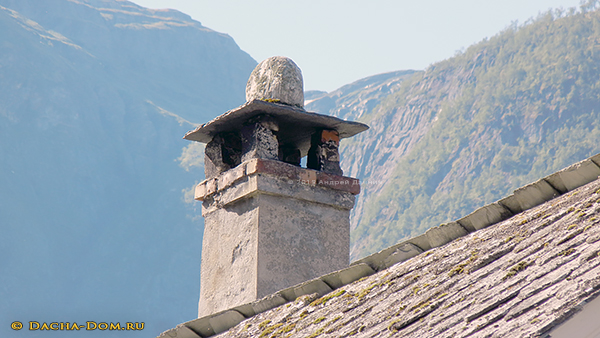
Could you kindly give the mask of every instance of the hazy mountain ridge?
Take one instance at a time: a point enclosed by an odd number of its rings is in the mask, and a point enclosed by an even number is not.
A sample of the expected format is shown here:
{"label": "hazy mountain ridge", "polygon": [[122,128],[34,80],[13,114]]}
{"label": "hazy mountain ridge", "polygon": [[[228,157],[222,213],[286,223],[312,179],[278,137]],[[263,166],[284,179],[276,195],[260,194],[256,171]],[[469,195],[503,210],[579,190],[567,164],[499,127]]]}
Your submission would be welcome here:
{"label": "hazy mountain ridge", "polygon": [[[73,1],[61,0],[48,0],[41,2],[14,0],[3,0],[0,5],[13,10],[42,27],[47,31],[60,34],[95,58],[106,74],[113,77],[112,81],[130,85],[129,78],[141,78],[145,80],[136,82],[139,91],[145,91],[148,96],[155,95],[153,102],[189,120],[199,116],[212,116],[217,112],[231,109],[231,102],[222,99],[222,93],[230,91],[232,86],[236,86],[237,102],[243,101],[244,94],[247,69],[256,63],[246,53],[242,51],[228,35],[216,32],[202,26],[187,15],[174,10],[149,10],[127,1],[99,0]],[[189,109],[181,109],[177,111],[173,108],[191,100],[193,106],[188,104]],[[176,75],[179,79],[164,87],[161,82]],[[247,55],[242,59],[236,59],[235,55]]]}
{"label": "hazy mountain ridge", "polygon": [[[88,320],[121,322],[130,321],[146,322],[146,329],[138,333],[126,332],[132,336],[151,336],[190,318],[197,311],[202,225],[202,220],[193,220],[199,213],[184,204],[182,191],[203,178],[203,171],[192,168],[189,172],[178,166],[182,148],[190,144],[181,138],[195,123],[206,121],[243,102],[246,79],[256,63],[226,35],[212,31],[179,12],[147,10],[126,1],[0,0],[0,173],[0,225],[5,241],[0,242],[0,267],[4,272],[0,278],[0,313],[3,318],[22,320],[84,322]],[[13,334],[8,325],[0,329],[0,335],[7,336]],[[41,336],[49,333],[36,331],[27,334]],[[102,332],[103,336],[121,335],[114,332]]]}
{"label": "hazy mountain ridge", "polygon": [[549,12],[520,27],[510,27],[496,36],[472,46],[460,55],[438,63],[402,82],[400,89],[382,99],[377,107],[360,119],[372,128],[343,144],[342,157],[345,173],[361,178],[363,188],[352,217],[352,257],[356,258],[386,247],[405,237],[416,236],[433,226],[462,217],[478,207],[507,195],[514,189],[600,151],[600,120],[598,113],[600,80],[600,15],[597,1],[592,1],[579,12]]}
{"label": "hazy mountain ridge", "polygon": [[377,106],[382,99],[395,92],[399,88],[401,83],[416,71],[410,70],[404,70],[374,75],[343,86],[336,90],[329,93],[313,91],[305,103],[305,109],[342,118],[348,120],[357,120]]}

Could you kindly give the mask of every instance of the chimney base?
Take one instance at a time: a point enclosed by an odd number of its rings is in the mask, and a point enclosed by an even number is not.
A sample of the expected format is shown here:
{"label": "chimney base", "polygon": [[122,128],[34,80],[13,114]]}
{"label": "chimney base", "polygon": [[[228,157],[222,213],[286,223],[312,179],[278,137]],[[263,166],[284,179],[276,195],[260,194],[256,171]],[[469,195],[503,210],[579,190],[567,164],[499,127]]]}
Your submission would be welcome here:
{"label": "chimney base", "polygon": [[291,286],[349,266],[349,214],[359,190],[358,179],[333,175],[272,160],[252,159],[213,178],[200,183],[196,190],[196,199],[203,201],[203,214],[205,221],[202,253],[201,290],[198,315],[201,317],[253,301]]}

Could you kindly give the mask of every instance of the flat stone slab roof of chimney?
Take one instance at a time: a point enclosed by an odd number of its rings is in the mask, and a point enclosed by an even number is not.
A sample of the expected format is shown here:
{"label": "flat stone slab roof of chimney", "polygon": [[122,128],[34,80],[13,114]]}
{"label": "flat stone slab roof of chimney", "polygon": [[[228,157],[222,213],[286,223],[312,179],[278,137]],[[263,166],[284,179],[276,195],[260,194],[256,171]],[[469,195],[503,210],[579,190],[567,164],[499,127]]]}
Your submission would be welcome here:
{"label": "flat stone slab roof of chimney", "polygon": [[333,129],[339,133],[340,139],[351,137],[370,128],[363,123],[343,120],[335,117],[307,111],[300,108],[281,103],[258,100],[253,100],[237,108],[231,110],[207,123],[201,125],[194,130],[187,133],[184,139],[206,143],[210,142],[217,133],[239,131],[246,122],[253,117],[264,114],[273,116],[279,124],[279,130],[277,134],[280,144],[294,144],[301,152],[302,156],[306,156],[310,147],[311,136],[319,129]]}

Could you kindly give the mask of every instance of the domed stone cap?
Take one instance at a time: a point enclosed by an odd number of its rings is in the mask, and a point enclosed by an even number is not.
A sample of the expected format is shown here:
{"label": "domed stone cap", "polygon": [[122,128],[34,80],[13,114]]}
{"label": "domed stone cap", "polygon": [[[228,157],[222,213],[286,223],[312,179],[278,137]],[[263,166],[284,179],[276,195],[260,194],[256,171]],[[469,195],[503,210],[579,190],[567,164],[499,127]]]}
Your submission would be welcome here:
{"label": "domed stone cap", "polygon": [[261,62],[252,72],[246,86],[246,101],[260,100],[283,103],[303,108],[304,104],[303,77],[300,69],[290,58],[279,56],[275,56],[267,59]]}

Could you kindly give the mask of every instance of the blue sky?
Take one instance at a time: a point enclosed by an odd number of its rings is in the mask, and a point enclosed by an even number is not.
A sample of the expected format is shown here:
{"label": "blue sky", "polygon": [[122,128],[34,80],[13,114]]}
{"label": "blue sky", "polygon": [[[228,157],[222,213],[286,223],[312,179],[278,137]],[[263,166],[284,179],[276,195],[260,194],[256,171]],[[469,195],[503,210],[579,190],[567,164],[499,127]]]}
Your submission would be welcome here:
{"label": "blue sky", "polygon": [[566,8],[579,6],[580,0],[371,0],[304,0],[300,1],[278,0],[222,0],[218,1],[196,0],[133,0],[133,2],[148,8],[172,8],[182,11],[209,28],[231,35],[240,47],[258,61],[276,55],[287,56],[295,60],[303,72],[306,90],[315,89],[329,91],[364,77],[390,71],[408,69],[424,69],[431,64],[452,57],[456,52],[486,38],[495,35],[515,21],[521,23],[551,8]]}

